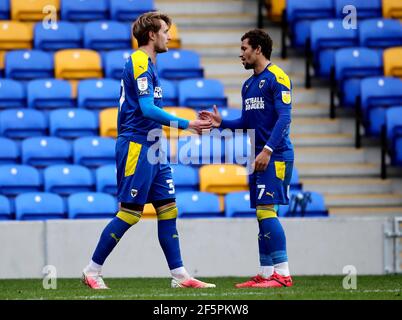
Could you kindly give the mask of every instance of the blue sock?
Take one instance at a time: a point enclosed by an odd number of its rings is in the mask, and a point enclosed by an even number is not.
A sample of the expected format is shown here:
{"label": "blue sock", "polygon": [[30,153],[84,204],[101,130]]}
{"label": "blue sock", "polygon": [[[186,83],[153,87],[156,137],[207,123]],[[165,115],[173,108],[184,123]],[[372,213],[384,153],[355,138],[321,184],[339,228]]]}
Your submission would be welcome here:
{"label": "blue sock", "polygon": [[167,261],[170,270],[184,266],[182,261],[179,242],[179,238],[176,226],[176,218],[171,219],[163,220],[158,220],[158,235],[159,241]]}
{"label": "blue sock", "polygon": [[261,223],[260,221],[258,222],[259,226],[258,242],[259,252],[260,266],[273,266],[273,262],[271,257],[268,251],[268,248],[264,239],[263,235],[264,233],[262,229]]}
{"label": "blue sock", "polygon": [[132,225],[124,221],[117,217],[114,217],[110,222],[105,228],[102,233],[99,241],[91,260],[100,265],[103,265],[106,259],[112,251],[124,234]]}

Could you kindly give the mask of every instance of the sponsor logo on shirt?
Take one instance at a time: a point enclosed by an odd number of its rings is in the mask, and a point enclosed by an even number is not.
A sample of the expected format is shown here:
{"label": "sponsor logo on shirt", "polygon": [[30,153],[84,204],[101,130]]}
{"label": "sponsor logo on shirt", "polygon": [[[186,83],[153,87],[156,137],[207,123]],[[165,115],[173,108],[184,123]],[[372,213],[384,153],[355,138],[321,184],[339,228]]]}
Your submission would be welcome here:
{"label": "sponsor logo on shirt", "polygon": [[254,98],[249,98],[245,100],[245,111],[260,109],[264,109],[265,107],[264,98],[262,97],[252,97]]}
{"label": "sponsor logo on shirt", "polygon": [[162,88],[160,87],[155,87],[154,92],[154,98],[162,98]]}

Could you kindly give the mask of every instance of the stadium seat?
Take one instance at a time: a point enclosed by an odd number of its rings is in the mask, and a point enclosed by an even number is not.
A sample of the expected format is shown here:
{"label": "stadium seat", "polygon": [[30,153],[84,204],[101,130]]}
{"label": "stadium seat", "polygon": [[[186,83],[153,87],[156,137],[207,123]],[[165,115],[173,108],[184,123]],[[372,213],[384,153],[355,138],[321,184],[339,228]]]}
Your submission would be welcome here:
{"label": "stadium seat", "polygon": [[255,209],[250,208],[250,196],[249,191],[242,191],[238,192],[234,192],[228,193],[225,197],[225,216],[229,218],[240,217],[249,217],[256,218],[256,213]]}
{"label": "stadium seat", "polygon": [[9,196],[14,196],[21,193],[28,192],[33,192],[40,191],[41,187],[41,180],[39,172],[36,168],[26,165],[13,164],[9,165],[0,165],[0,193]]}
{"label": "stadium seat", "polygon": [[361,46],[379,49],[384,48],[402,45],[402,24],[400,21],[391,19],[371,19],[362,21],[359,25],[359,42]]}
{"label": "stadium seat", "polygon": [[7,197],[0,195],[0,220],[10,220],[12,219],[12,215],[10,203]]}
{"label": "stadium seat", "polygon": [[142,219],[147,218],[151,218],[153,219],[157,218],[156,211],[154,207],[151,203],[147,203],[146,205],[145,203],[144,209],[142,215]]}
{"label": "stadium seat", "polygon": [[401,166],[402,164],[402,105],[397,107],[392,107],[386,110],[386,135],[388,143],[388,150],[390,154],[391,158],[391,164]]}
{"label": "stadium seat", "polygon": [[[11,16],[12,20],[27,21],[40,21],[44,20],[54,10],[59,11],[59,4],[60,0],[30,0],[28,4],[26,0],[10,0],[11,10]],[[52,6],[52,11],[50,11],[48,6]]]}
{"label": "stadium seat", "polygon": [[94,113],[88,110],[80,109],[63,109],[57,110],[51,112],[49,116],[49,130],[51,135],[60,137],[65,138],[76,138],[84,136],[90,136],[97,135],[98,130],[98,126],[96,117]]}
{"label": "stadium seat", "polygon": [[300,182],[298,169],[294,166],[293,165],[292,175],[290,183],[290,189],[293,190],[302,190],[302,183]]}
{"label": "stadium seat", "polygon": [[6,51],[2,50],[0,50],[0,78],[3,78],[4,76],[5,58]]}
{"label": "stadium seat", "polygon": [[356,29],[345,29],[343,26],[343,22],[341,19],[335,20],[327,19],[329,20],[318,20],[311,23],[311,48],[314,55],[314,65],[317,76],[329,78],[331,69],[334,64],[335,49],[357,46],[358,40]]}
{"label": "stadium seat", "polygon": [[170,26],[169,33],[171,38],[169,42],[168,43],[168,48],[171,49],[180,49],[182,45],[181,44],[181,40],[177,25],[174,23],[172,23],[171,28]]}
{"label": "stadium seat", "polygon": [[181,192],[176,194],[176,201],[179,213],[178,212],[178,217],[183,218],[220,217],[224,217],[221,211],[220,212],[219,197],[213,193],[203,192],[190,192]]}
{"label": "stadium seat", "polygon": [[265,0],[265,4],[267,9],[267,17],[271,20],[275,22],[278,22],[282,20],[282,14],[286,7],[286,0]]}
{"label": "stadium seat", "polygon": [[117,173],[115,164],[111,164],[109,165],[105,165],[100,167],[96,169],[96,191],[98,192],[102,192],[114,195],[118,194],[117,193],[117,182],[116,175]]}
{"label": "stadium seat", "polygon": [[177,87],[175,82],[170,80],[164,79],[160,79],[160,82],[162,90],[163,97],[162,100],[162,105],[165,107],[173,106],[177,106],[179,102],[178,97]]}
{"label": "stadium seat", "polygon": [[95,21],[86,23],[84,27],[83,34],[84,47],[95,50],[111,50],[126,49],[131,47],[131,36],[130,27],[126,24],[115,21],[105,21]]}
{"label": "stadium seat", "polygon": [[61,6],[60,11],[62,20],[74,21],[78,21],[101,20],[108,19],[109,15],[109,0],[61,0]]}
{"label": "stadium seat", "polygon": [[33,32],[31,25],[22,22],[14,21],[9,21],[0,21],[0,49],[5,50],[30,49],[32,48]]}
{"label": "stadium seat", "polygon": [[16,220],[37,220],[60,219],[64,219],[66,215],[65,216],[65,211],[63,199],[59,195],[50,193],[40,192],[31,192],[18,195],[15,200],[15,210]]}
{"label": "stadium seat", "polygon": [[385,113],[386,109],[392,106],[402,105],[402,80],[398,78],[386,77],[369,77],[371,78],[366,78],[361,81],[361,105],[364,125],[366,130],[366,135],[373,136],[380,136],[382,126],[385,124]]}
{"label": "stadium seat", "polygon": [[203,79],[189,79],[180,81],[178,86],[179,98],[179,105],[199,109],[205,108],[209,108],[214,104],[219,107],[223,107],[227,106],[227,98],[224,94],[224,87],[222,83],[218,80],[214,79]]}
{"label": "stadium seat", "polygon": [[122,74],[125,64],[130,57],[132,53],[132,50],[113,50],[115,51],[110,51],[105,53],[105,62],[104,67],[105,77],[119,80],[122,78]]}
{"label": "stadium seat", "polygon": [[335,0],[335,10],[337,18],[344,18],[350,11],[343,12],[344,7],[349,6],[354,6],[356,9],[357,19],[364,19],[380,17],[382,16],[382,0]]}
{"label": "stadium seat", "polygon": [[402,3],[398,0],[382,0],[383,17],[386,18],[402,19]]}
{"label": "stadium seat", "polygon": [[48,167],[43,171],[44,179],[44,190],[47,192],[57,193],[63,196],[78,192],[92,191],[94,183],[93,178],[91,171],[87,168],[79,165],[53,165]]}
{"label": "stadium seat", "polygon": [[173,80],[179,80],[191,78],[203,78],[203,69],[200,62],[200,57],[198,53],[194,51],[181,49],[174,49],[158,55],[157,60],[157,67],[158,73],[161,78]]}
{"label": "stadium seat", "polygon": [[0,134],[6,137],[18,139],[36,136],[41,136],[46,135],[48,126],[47,125],[47,121],[43,113],[39,111],[35,110],[27,109],[15,109],[11,110],[5,110],[0,113]]}
{"label": "stadium seat", "polygon": [[118,208],[117,203],[114,197],[110,195],[105,193],[91,192],[81,192],[69,196],[68,201],[68,219],[106,219],[113,218],[116,214]]}
{"label": "stadium seat", "polygon": [[56,79],[42,79],[38,80],[33,80],[28,83],[27,88],[27,92],[28,108],[44,109],[65,108],[71,108],[76,106],[75,102],[73,98],[72,91],[72,86],[68,81]]}
{"label": "stadium seat", "polygon": [[199,180],[199,176],[198,169],[188,165],[176,164],[178,165],[171,165],[173,179],[175,187],[176,192],[191,191],[198,191]]}
{"label": "stadium seat", "polygon": [[55,24],[52,24],[48,27],[44,27],[42,22],[37,23],[34,28],[34,48],[41,50],[56,50],[78,48],[82,48],[82,38],[81,31],[77,24],[66,21],[59,21]]}
{"label": "stadium seat", "polygon": [[102,137],[84,137],[75,140],[73,144],[74,163],[88,167],[97,167],[103,165],[116,163],[115,156],[115,147],[116,143],[114,139],[110,138]]}
{"label": "stadium seat", "polygon": [[8,78],[12,78],[16,79],[25,80],[41,78],[52,78],[54,74],[53,54],[38,50],[17,50],[7,52],[5,56],[5,76]]}
{"label": "stadium seat", "polygon": [[211,192],[219,194],[226,194],[230,192],[248,190],[248,177],[247,170],[243,167],[239,165],[231,164],[213,164],[209,165],[202,165],[199,171],[200,183],[200,191],[207,192]]}
{"label": "stadium seat", "polygon": [[0,153],[0,165],[7,164],[12,164],[17,163],[20,156],[20,153],[19,148],[17,144],[14,140],[2,137],[0,137],[0,146],[1,144]]}
{"label": "stadium seat", "polygon": [[71,163],[72,155],[72,149],[70,143],[65,140],[55,137],[34,137],[23,140],[21,148],[21,158],[23,164],[31,165],[37,167],[41,167],[58,164],[64,164]]}
{"label": "stadium seat", "polygon": [[307,40],[310,34],[310,30],[311,24],[314,20],[332,18],[334,15],[335,11],[333,0],[311,0],[307,1],[303,0],[287,0],[286,5],[286,16],[287,22],[290,26],[291,36],[291,42],[293,47],[304,47]]}
{"label": "stadium seat", "polygon": [[232,163],[242,165],[247,165],[250,158],[253,158],[257,155],[252,155],[251,138],[241,130],[237,130],[234,134],[232,130],[227,129],[222,131],[223,147],[224,163]]}
{"label": "stadium seat", "polygon": [[325,205],[324,197],[321,193],[312,191],[307,191],[303,192],[299,191],[291,192],[290,197],[289,205],[281,205],[277,216],[288,217],[328,217],[328,211]]}
{"label": "stadium seat", "polygon": [[384,75],[387,76],[392,76],[402,78],[402,62],[400,57],[402,56],[402,47],[395,47],[393,48],[389,48],[384,50],[383,54],[384,66]]}
{"label": "stadium seat", "polygon": [[72,79],[97,78],[102,78],[102,71],[101,60],[100,56],[96,51],[85,49],[68,49],[62,50],[56,52],[54,56],[55,74],[55,78]]}
{"label": "stadium seat", "polygon": [[[164,107],[163,110],[177,117],[186,119],[191,120],[196,120],[197,118],[197,114],[193,109],[182,107]],[[188,130],[179,130],[173,127],[163,126],[163,129],[165,134],[167,138],[172,137],[177,137],[180,135],[188,135],[192,133]]]}
{"label": "stadium seat", "polygon": [[8,20],[10,16],[10,0],[5,0],[0,2],[0,20]]}
{"label": "stadium seat", "polygon": [[99,118],[100,136],[117,138],[117,124],[118,108],[106,108],[108,109],[103,109],[99,114]]}
{"label": "stadium seat", "polygon": [[24,108],[26,105],[26,94],[23,85],[19,82],[15,80],[9,79],[0,79],[0,109],[7,108]]}
{"label": "stadium seat", "polygon": [[112,79],[89,79],[80,81],[78,85],[78,108],[95,109],[100,109],[119,106],[120,90],[120,81]]}
{"label": "stadium seat", "polygon": [[111,19],[115,20],[126,21],[131,21],[129,22],[135,21],[137,17],[143,13],[151,11],[155,11],[154,0],[145,0],[137,1],[133,4],[133,0],[110,0],[110,11]]}
{"label": "stadium seat", "polygon": [[383,74],[382,57],[378,51],[374,49],[355,47],[357,48],[348,48],[340,49],[335,52],[335,77],[338,89],[340,93],[340,102],[342,106],[349,107],[355,107],[356,98],[360,93],[360,83],[362,78],[373,76],[379,76]]}

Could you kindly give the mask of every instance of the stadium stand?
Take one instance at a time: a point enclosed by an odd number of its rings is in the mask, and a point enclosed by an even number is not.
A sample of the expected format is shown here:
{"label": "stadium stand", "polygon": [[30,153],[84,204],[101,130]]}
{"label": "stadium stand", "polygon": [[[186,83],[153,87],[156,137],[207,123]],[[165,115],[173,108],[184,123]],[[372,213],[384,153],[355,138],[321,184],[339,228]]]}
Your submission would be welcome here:
{"label": "stadium stand", "polygon": [[1,144],[0,153],[0,165],[7,164],[14,164],[18,162],[20,157],[20,152],[19,148],[17,144],[14,140],[2,137],[0,137],[0,146]]}
{"label": "stadium stand", "polygon": [[84,0],[86,1],[78,0],[62,0],[60,10],[62,20],[77,21],[102,20],[108,19],[109,15],[109,0]]}
{"label": "stadium stand", "polygon": [[402,19],[402,3],[398,0],[382,0],[382,12],[384,17],[387,18],[391,18]]}
{"label": "stadium stand", "polygon": [[[120,80],[123,70],[124,66],[126,62],[130,57],[132,51],[128,50],[113,50],[106,53],[105,54],[105,60],[104,69],[105,77]],[[165,94],[165,89],[164,92]]]}
{"label": "stadium stand", "polygon": [[10,5],[9,0],[5,0],[5,1],[0,2],[0,20],[8,20],[10,15]]}
{"label": "stadium stand", "polygon": [[35,49],[40,50],[45,50],[54,51],[64,49],[71,49],[75,48],[77,49],[82,47],[82,36],[81,31],[79,26],[74,23],[66,21],[59,21],[55,24],[51,24],[49,27],[45,27],[42,22],[35,23],[34,32],[34,45]]}
{"label": "stadium stand", "polygon": [[171,165],[173,179],[175,184],[175,188],[176,192],[191,191],[199,191],[199,174],[197,169],[191,166],[182,165],[178,164],[176,165]]}
{"label": "stadium stand", "polygon": [[56,136],[64,138],[76,138],[84,136],[93,136],[97,135],[98,131],[98,122],[96,117],[94,113],[88,110],[84,109],[63,109],[52,111],[49,115],[49,131],[52,136]]}
{"label": "stadium stand", "polygon": [[11,16],[12,20],[27,21],[37,21],[42,20],[52,11],[48,8],[50,7],[54,10],[59,11],[60,2],[65,0],[30,0],[28,6],[26,0],[10,0]]}
{"label": "stadium stand", "polygon": [[55,78],[70,79],[97,78],[102,78],[103,74],[100,55],[95,51],[87,49],[66,49],[57,51],[54,56],[55,74]]}
{"label": "stadium stand", "polygon": [[158,73],[161,78],[173,80],[179,80],[191,78],[203,78],[203,68],[201,67],[199,54],[194,51],[182,49],[175,49],[158,55],[157,67]]}
{"label": "stadium stand", "polygon": [[108,165],[100,166],[100,167],[96,169],[96,191],[110,194],[115,195],[117,194],[117,191],[116,168],[115,164],[110,164]]}
{"label": "stadium stand", "polygon": [[89,79],[85,80],[81,80],[78,85],[78,107],[88,109],[100,109],[112,107],[116,107],[119,105],[120,83],[118,80],[110,79]]}
{"label": "stadium stand", "polygon": [[131,44],[131,38],[130,27],[126,24],[115,21],[108,21],[99,21],[89,22],[85,24],[83,32],[83,43],[85,48],[96,50],[116,50],[130,48]]}
{"label": "stadium stand", "polygon": [[163,92],[163,98],[162,102],[164,107],[175,106],[179,105],[178,100],[178,91],[177,86],[174,81],[169,80],[161,78],[160,81]]}
{"label": "stadium stand", "polygon": [[400,58],[402,55],[402,47],[392,47],[394,48],[389,48],[384,50],[383,54],[384,68],[384,75],[387,76],[392,76],[402,78],[402,62]]}
{"label": "stadium stand", "polygon": [[389,108],[385,110],[385,124],[382,128],[382,134],[381,145],[382,149],[381,156],[381,174],[384,179],[387,178],[386,153],[388,153],[390,157],[391,161],[391,165],[398,166],[402,166],[402,106],[395,106]]}
{"label": "stadium stand", "polygon": [[[197,118],[197,113],[192,109],[184,107],[164,107],[163,109],[167,112],[175,116],[183,118],[190,120],[196,120]],[[163,126],[164,133],[166,136],[166,138],[182,136],[183,135],[187,135],[191,134],[191,132],[187,130],[182,130],[171,127]]]}
{"label": "stadium stand", "polygon": [[38,220],[59,219],[63,219],[66,217],[63,199],[59,195],[50,193],[40,192],[31,192],[18,195],[15,200],[15,210],[16,220]]}
{"label": "stadium stand", "polygon": [[115,20],[124,21],[133,21],[142,13],[151,11],[155,11],[155,6],[153,0],[145,0],[137,1],[134,6],[132,0],[110,0],[110,11],[111,19]]}
{"label": "stadium stand", "polygon": [[11,209],[10,203],[7,197],[3,195],[0,195],[0,220],[12,220],[13,218],[12,214]]}
{"label": "stadium stand", "polygon": [[69,196],[67,202],[68,200],[68,217],[71,219],[109,219],[114,217],[116,213],[117,209],[117,203],[114,197],[110,195],[105,193],[85,192],[81,192]]}
{"label": "stadium stand", "polygon": [[52,78],[54,74],[53,55],[50,53],[38,50],[16,50],[7,52],[5,56],[5,76],[9,78],[25,80],[41,78]]}
{"label": "stadium stand", "polygon": [[9,79],[0,79],[0,109],[11,108],[24,108],[26,105],[26,94],[23,85],[19,82],[15,80]]}
{"label": "stadium stand", "polygon": [[324,198],[322,194],[318,192],[311,191],[305,192],[295,191],[297,192],[291,192],[290,201],[289,205],[281,205],[277,216],[288,217],[328,217],[328,211],[325,205]]}
{"label": "stadium stand", "polygon": [[239,192],[234,192],[228,193],[225,197],[225,215],[227,218],[240,217],[250,217],[255,218],[256,214],[255,209],[250,209],[250,196],[249,191],[243,191]]}
{"label": "stadium stand", "polygon": [[30,192],[40,191],[42,185],[39,171],[34,167],[25,165],[15,164],[9,165],[0,165],[0,190],[1,194],[8,196],[15,196],[21,193]]}
{"label": "stadium stand", "polygon": [[357,14],[357,19],[365,19],[378,17],[382,15],[382,0],[335,0],[335,12],[337,18],[343,18],[345,15],[345,11],[349,14],[350,6],[357,8],[356,12]]}
{"label": "stadium stand", "polygon": [[83,137],[75,140],[73,144],[73,151],[74,163],[88,167],[97,167],[108,164],[115,164],[115,140],[111,138],[101,137]]}
{"label": "stadium stand", "polygon": [[212,193],[206,192],[190,192],[183,192],[177,193],[176,197],[176,201],[179,211],[178,216],[182,218],[193,218],[208,217],[206,218],[215,217],[223,217],[223,214],[220,209],[219,200],[218,196]]}
{"label": "stadium stand", "polygon": [[361,22],[358,30],[359,34],[359,42],[360,46],[379,49],[395,46],[399,46],[402,45],[402,24],[400,21],[391,19],[370,19]]}
{"label": "stadium stand", "polygon": [[56,79],[40,79],[30,81],[27,86],[27,105],[29,108],[42,109],[67,108],[72,108],[76,106],[75,99],[73,98],[72,87],[68,81]]}
{"label": "stadium stand", "polygon": [[46,135],[48,127],[46,118],[43,113],[37,110],[29,109],[14,109],[10,110],[5,110],[0,113],[0,133],[4,136],[10,138],[21,139],[30,137],[35,136],[42,136]]}
{"label": "stadium stand", "polygon": [[3,50],[32,49],[33,32],[32,27],[28,24],[22,22],[14,21],[0,21],[0,49]]}
{"label": "stadium stand", "polygon": [[113,138],[117,137],[117,123],[118,109],[116,108],[107,108],[102,110],[99,114],[99,118],[100,136],[108,137],[112,137]]}

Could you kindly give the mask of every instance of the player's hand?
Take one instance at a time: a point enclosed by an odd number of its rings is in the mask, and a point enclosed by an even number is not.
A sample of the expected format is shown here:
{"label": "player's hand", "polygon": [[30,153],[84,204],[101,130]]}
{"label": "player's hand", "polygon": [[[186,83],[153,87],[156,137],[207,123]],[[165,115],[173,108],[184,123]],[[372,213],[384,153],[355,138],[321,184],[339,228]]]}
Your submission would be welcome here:
{"label": "player's hand", "polygon": [[203,110],[199,112],[199,119],[206,120],[211,120],[212,124],[212,125],[214,128],[218,128],[220,125],[222,121],[221,115],[220,115],[216,106],[215,104],[213,107],[213,112]]}
{"label": "player's hand", "polygon": [[269,163],[271,156],[272,153],[268,150],[265,147],[257,156],[254,163],[253,162],[253,167],[255,171],[265,171]]}
{"label": "player's hand", "polygon": [[212,122],[209,118],[208,120],[194,120],[189,122],[188,130],[189,129],[195,130],[198,134],[202,134],[203,129],[204,130],[208,130],[212,128]]}

